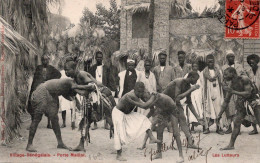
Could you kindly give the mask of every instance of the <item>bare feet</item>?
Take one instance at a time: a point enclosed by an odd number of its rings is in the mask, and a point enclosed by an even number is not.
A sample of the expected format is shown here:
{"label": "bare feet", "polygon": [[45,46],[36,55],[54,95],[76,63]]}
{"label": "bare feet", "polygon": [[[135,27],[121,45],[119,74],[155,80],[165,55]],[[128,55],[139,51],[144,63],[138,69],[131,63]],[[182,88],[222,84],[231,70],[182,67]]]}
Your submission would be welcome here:
{"label": "bare feet", "polygon": [[149,144],[158,143],[162,143],[162,141],[157,139],[153,137],[151,138],[150,139]]}
{"label": "bare feet", "polygon": [[177,161],[175,162],[178,163],[183,163],[184,162],[184,158],[183,157],[179,157]]}
{"label": "bare feet", "polygon": [[37,150],[33,148],[33,146],[28,144],[26,148],[27,151],[32,152],[37,152]]}
{"label": "bare feet", "polygon": [[162,159],[162,153],[157,153],[156,155],[152,157],[152,160],[157,159]]}
{"label": "bare feet", "polygon": [[96,123],[94,123],[94,126],[90,129],[95,130],[98,128]]}
{"label": "bare feet", "polygon": [[123,156],[122,158],[122,155],[117,155],[116,159],[119,161],[127,161],[127,158],[126,160]]}
{"label": "bare feet", "polygon": [[249,135],[253,135],[258,134],[258,131],[256,130],[251,130],[253,131],[249,132]]}
{"label": "bare feet", "polygon": [[117,151],[112,151],[111,154],[117,154]]}
{"label": "bare feet", "polygon": [[82,151],[86,152],[85,148],[83,147],[85,146],[79,145],[77,147],[69,151]]}
{"label": "bare feet", "polygon": [[220,148],[220,150],[233,150],[234,148],[234,146],[231,146],[229,145],[223,148]]}
{"label": "bare feet", "polygon": [[65,128],[67,126],[65,124],[61,124],[63,125],[59,128]]}
{"label": "bare feet", "polygon": [[203,149],[193,144],[189,144],[188,143],[187,148],[196,149]]}
{"label": "bare feet", "polygon": [[143,145],[143,146],[136,149],[142,150],[146,148],[146,145]]}
{"label": "bare feet", "polygon": [[64,144],[58,144],[57,148],[64,149],[72,150],[72,148],[68,147]]}

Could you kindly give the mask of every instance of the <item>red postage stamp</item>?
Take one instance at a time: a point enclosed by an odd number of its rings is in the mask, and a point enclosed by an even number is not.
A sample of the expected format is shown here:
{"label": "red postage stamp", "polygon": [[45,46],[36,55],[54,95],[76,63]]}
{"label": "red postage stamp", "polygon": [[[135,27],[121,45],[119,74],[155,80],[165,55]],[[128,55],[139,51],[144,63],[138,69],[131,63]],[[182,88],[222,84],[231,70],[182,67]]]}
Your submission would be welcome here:
{"label": "red postage stamp", "polygon": [[260,39],[259,34],[260,30],[259,26],[260,22],[259,15],[259,4],[260,0],[227,0],[226,3],[226,9],[225,20],[226,18],[225,27],[225,38],[243,38]]}

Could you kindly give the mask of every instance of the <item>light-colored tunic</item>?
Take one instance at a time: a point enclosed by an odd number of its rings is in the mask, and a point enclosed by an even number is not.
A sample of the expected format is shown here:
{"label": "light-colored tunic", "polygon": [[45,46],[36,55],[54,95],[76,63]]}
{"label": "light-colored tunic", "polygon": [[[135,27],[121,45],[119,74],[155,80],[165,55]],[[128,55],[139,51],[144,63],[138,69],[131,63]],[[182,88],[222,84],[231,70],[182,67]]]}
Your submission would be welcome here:
{"label": "light-colored tunic", "polygon": [[125,145],[131,142],[143,134],[149,129],[151,128],[151,123],[147,117],[141,114],[136,112],[132,112],[128,114],[126,114],[121,111],[115,107],[114,108],[112,112],[112,117],[114,128],[114,147],[116,150],[120,150],[122,147],[122,145]]}

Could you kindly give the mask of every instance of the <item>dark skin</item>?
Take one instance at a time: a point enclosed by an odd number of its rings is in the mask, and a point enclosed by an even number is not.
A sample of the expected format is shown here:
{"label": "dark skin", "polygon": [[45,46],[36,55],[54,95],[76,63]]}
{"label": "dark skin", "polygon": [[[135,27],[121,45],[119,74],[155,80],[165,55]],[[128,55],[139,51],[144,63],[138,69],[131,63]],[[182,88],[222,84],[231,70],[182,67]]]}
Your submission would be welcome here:
{"label": "dark skin", "polygon": [[[103,84],[99,82],[90,74],[84,71],[77,71],[75,67],[76,66],[73,66],[72,62],[65,64],[65,68],[64,68],[66,75],[74,79],[74,80],[78,85],[74,86],[73,89],[76,90],[77,90],[77,92],[83,96],[88,97],[89,93],[95,89],[95,86],[92,84],[90,83],[94,83],[97,84],[98,87],[103,87]],[[82,137],[79,144],[73,151],[85,151],[84,144],[85,137]],[[106,120],[111,127],[113,127],[112,117],[110,116],[106,116]],[[93,120],[89,120],[89,124],[86,125],[86,132],[88,133],[90,125],[91,125],[92,121]]]}
{"label": "dark skin", "polygon": [[[154,104],[155,107],[161,109],[161,112],[166,112],[166,114],[169,114],[171,112],[172,115],[170,116],[171,122],[172,127],[173,125],[173,135],[176,140],[179,152],[179,156],[183,161],[183,155],[181,142],[180,135],[178,127],[178,118],[176,118],[178,115],[178,111],[175,103],[172,99],[172,98],[164,94],[160,93],[158,93],[157,96],[156,101]],[[165,124],[159,124],[162,125],[158,127],[157,134],[157,139],[161,141],[162,142],[163,140],[163,132],[166,126]],[[145,92],[145,93],[142,100],[144,101],[148,101],[151,97],[152,96],[149,92]],[[144,149],[146,146],[146,142],[148,138],[148,134],[146,134],[142,147],[137,149]],[[147,116],[148,118],[154,114],[154,107],[151,107],[151,109]],[[162,153],[158,153],[153,159],[157,159],[162,158]],[[162,143],[158,143],[157,144],[157,150],[160,150],[162,147]],[[158,121],[155,117],[155,119],[153,119],[152,126],[158,123]]]}
{"label": "dark skin", "polygon": [[145,66],[144,64],[145,70],[145,75],[149,77],[151,68],[151,62],[147,61],[149,62],[145,62]]}
{"label": "dark skin", "polygon": [[47,56],[43,56],[41,59],[42,64],[45,69],[49,64],[49,57]]}
{"label": "dark skin", "polygon": [[[233,73],[226,71],[228,70],[224,71],[224,79],[228,81],[231,81],[231,85],[230,87],[226,86],[222,88],[226,91],[227,91],[227,95],[222,105],[222,107],[217,119],[218,121],[220,120],[223,113],[227,108],[227,107],[232,96],[234,94],[241,97],[246,99],[250,97],[251,96],[252,88],[249,77],[242,76],[242,80],[239,80],[238,76],[234,73]],[[235,117],[234,123],[234,127],[229,145],[223,148],[220,149],[223,150],[230,150],[234,149],[235,140],[239,134],[240,130],[241,124],[246,115],[245,107],[243,106],[243,102],[241,105],[238,100],[236,107],[238,109],[236,114]],[[260,123],[260,106],[256,104],[253,108],[254,112],[254,114],[259,125]]]}
{"label": "dark skin", "polygon": [[98,53],[96,54],[96,58],[97,66],[103,65],[102,64],[103,58],[103,54],[102,53]]}
{"label": "dark skin", "polygon": [[[53,80],[46,81],[44,84],[49,93],[51,94],[54,99],[61,95],[68,100],[73,100],[73,98],[76,94],[76,91],[73,91],[72,87],[76,85],[71,79],[51,79]],[[50,118],[51,122],[52,122],[53,130],[56,136],[58,143],[57,149],[58,148],[71,149],[65,145],[62,140],[60,128],[58,121],[58,104],[57,102],[57,107],[48,111],[47,117]],[[30,128],[28,143],[26,149],[26,150],[30,152],[37,152],[37,150],[32,146],[33,140],[39,123],[40,123],[43,114],[39,113],[35,113],[35,117],[32,122]]]}
{"label": "dark skin", "polygon": [[227,57],[228,65],[230,65],[230,66],[234,64],[235,58],[235,56],[233,55],[228,55]]}
{"label": "dark skin", "polygon": [[255,75],[258,68],[258,63],[254,60],[253,59],[249,61],[249,64],[252,69],[254,73]]}
{"label": "dark skin", "polygon": [[185,54],[179,54],[178,57],[179,65],[183,68],[185,60]]}
{"label": "dark skin", "polygon": [[127,70],[128,70],[132,72],[135,70],[136,66],[137,65],[133,62],[128,62],[127,65]]}
{"label": "dark skin", "polygon": [[[152,95],[150,99],[146,102],[144,103],[139,99],[142,98],[143,98],[144,91],[144,87],[137,87],[136,85],[135,89],[129,92],[122,97],[119,101],[117,105],[117,108],[122,111],[124,112],[128,112],[134,109],[136,106],[141,108],[146,109],[150,108],[157,100],[156,99],[156,95]],[[148,135],[150,139],[150,143],[160,143],[160,141],[155,138],[152,134],[152,133],[150,129],[149,128],[146,132]],[[118,150],[117,151],[117,160],[121,161],[125,161],[127,160],[123,157],[122,156],[122,149]]]}
{"label": "dark skin", "polygon": [[159,54],[159,58],[160,66],[166,66],[166,62],[167,56],[164,54]]}

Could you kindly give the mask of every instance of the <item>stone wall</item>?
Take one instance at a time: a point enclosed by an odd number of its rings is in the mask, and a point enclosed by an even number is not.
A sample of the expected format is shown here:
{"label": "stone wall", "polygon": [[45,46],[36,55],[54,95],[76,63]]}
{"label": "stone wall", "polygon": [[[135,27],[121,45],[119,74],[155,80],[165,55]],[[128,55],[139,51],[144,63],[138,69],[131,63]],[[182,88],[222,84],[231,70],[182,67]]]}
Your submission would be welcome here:
{"label": "stone wall", "polygon": [[[154,27],[153,48],[154,50],[159,49],[167,49],[168,51],[169,43],[169,8],[170,10],[169,0],[162,0],[158,1],[156,0],[155,3],[155,18]],[[132,49],[138,50],[138,49],[142,48],[146,49],[146,54],[148,51],[148,37],[146,38],[132,38],[132,26],[132,13],[131,13],[124,10],[121,12],[121,16],[120,20],[121,22],[120,37],[120,51],[124,51]],[[122,0],[121,2],[122,6],[132,5],[136,3],[148,3],[151,1],[149,0]],[[148,16],[147,19],[149,19]]]}

